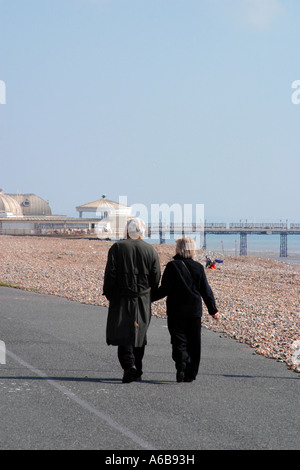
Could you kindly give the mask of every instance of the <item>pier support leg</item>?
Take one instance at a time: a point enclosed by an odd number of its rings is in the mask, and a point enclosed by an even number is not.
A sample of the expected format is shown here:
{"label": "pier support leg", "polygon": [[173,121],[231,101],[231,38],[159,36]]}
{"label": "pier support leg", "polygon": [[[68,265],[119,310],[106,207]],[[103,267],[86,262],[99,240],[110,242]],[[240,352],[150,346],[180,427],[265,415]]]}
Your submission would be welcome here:
{"label": "pier support leg", "polygon": [[183,225],[182,223],[182,237],[186,236],[185,235],[184,223]]}
{"label": "pier support leg", "polygon": [[247,256],[247,233],[243,232],[240,232],[240,255],[243,256]]}
{"label": "pier support leg", "polygon": [[163,233],[162,224],[160,221],[159,230],[159,234],[160,244],[164,244],[165,242],[165,238],[164,240]]}
{"label": "pier support leg", "polygon": [[204,232],[203,235],[203,242],[202,249],[206,250],[207,245],[206,244],[206,232]]}
{"label": "pier support leg", "polygon": [[286,232],[282,232],[280,235],[280,257],[287,257],[287,234]]}

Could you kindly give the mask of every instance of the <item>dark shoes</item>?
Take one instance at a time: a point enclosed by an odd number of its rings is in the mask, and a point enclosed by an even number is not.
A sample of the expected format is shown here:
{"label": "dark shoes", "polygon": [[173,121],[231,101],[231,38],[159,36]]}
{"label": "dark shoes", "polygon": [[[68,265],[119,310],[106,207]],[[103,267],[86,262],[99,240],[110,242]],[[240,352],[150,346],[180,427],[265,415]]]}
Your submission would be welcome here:
{"label": "dark shoes", "polygon": [[178,383],[183,382],[191,382],[195,380],[196,379],[192,376],[183,371],[177,371],[176,376],[176,380]]}
{"label": "dark shoes", "polygon": [[132,367],[126,371],[124,371],[124,373],[122,381],[124,383],[130,383],[134,381],[141,381],[142,372],[138,371],[137,370],[135,366]]}
{"label": "dark shoes", "polygon": [[184,382],[191,382],[195,380],[195,377],[187,371],[186,371],[184,379]]}
{"label": "dark shoes", "polygon": [[177,368],[176,376],[176,380],[178,383],[183,382],[192,382],[196,378],[194,374],[193,375],[189,367],[182,366]]}
{"label": "dark shoes", "polygon": [[179,382],[184,382],[185,376],[185,372],[181,370],[177,370],[176,375],[176,380],[179,384]]}
{"label": "dark shoes", "polygon": [[[142,372],[137,370],[135,366],[132,366],[132,367],[125,371],[123,376],[122,383],[129,383],[139,381],[141,381]],[[186,382],[190,382],[194,381],[196,377],[192,374],[190,370],[188,368],[184,370],[182,369],[178,369],[176,373],[176,381],[179,383]]]}
{"label": "dark shoes", "polygon": [[122,381],[124,383],[129,383],[135,380],[135,379],[137,375],[137,371],[135,367],[136,366],[134,366],[129,369],[125,371],[124,372],[123,378]]}

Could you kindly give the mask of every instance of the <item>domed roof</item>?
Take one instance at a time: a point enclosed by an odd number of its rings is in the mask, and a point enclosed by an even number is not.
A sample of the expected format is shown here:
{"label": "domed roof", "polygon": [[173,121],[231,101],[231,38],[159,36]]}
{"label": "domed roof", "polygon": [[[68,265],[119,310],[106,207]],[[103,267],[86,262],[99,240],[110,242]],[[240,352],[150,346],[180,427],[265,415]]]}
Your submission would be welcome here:
{"label": "domed roof", "polygon": [[22,209],[20,205],[14,198],[7,194],[4,194],[1,189],[0,192],[0,211],[6,212],[7,213],[11,213],[15,216],[22,216],[23,214]]}
{"label": "domed roof", "polygon": [[128,215],[131,211],[131,207],[108,199],[107,200],[105,195],[103,195],[102,198],[93,202],[87,203],[76,207],[76,210],[82,213],[83,212],[97,212],[98,214],[102,212],[113,213],[121,212],[128,213]]}
{"label": "domed roof", "polygon": [[121,207],[125,207],[125,206],[116,202],[106,199],[103,199],[99,200],[76,207],[79,208],[83,208],[81,209],[87,208],[98,209],[109,210],[113,210],[118,209]]}
{"label": "domed roof", "polygon": [[52,212],[48,202],[40,197],[33,194],[9,194],[9,196],[16,200],[19,205],[24,216],[48,216],[52,215]]}

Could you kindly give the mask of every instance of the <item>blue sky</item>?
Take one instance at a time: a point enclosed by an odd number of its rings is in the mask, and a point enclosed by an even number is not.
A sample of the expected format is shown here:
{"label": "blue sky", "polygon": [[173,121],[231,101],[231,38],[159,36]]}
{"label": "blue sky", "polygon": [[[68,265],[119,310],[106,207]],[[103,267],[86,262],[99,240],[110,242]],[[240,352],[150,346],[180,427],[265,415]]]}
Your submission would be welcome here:
{"label": "blue sky", "polygon": [[300,1],[294,0],[0,0],[0,79],[6,84],[6,103],[0,105],[0,186],[8,193],[34,193],[48,200],[54,214],[76,215],[75,206],[100,199],[103,193],[113,201],[126,194],[129,204],[204,204],[206,220],[291,221],[300,222],[300,131],[300,106],[292,102],[292,83],[300,78]]}

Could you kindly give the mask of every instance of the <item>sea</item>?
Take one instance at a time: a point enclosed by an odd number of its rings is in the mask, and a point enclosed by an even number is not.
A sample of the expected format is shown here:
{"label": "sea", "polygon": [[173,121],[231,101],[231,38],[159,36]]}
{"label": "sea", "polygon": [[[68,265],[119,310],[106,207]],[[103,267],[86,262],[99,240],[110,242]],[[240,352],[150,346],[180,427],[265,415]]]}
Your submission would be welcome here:
{"label": "sea", "polygon": [[[255,234],[247,234],[247,256],[270,258],[290,264],[300,264],[300,235],[287,235],[287,257],[280,257],[280,234],[263,234],[259,235]],[[217,234],[206,234],[206,247],[205,252],[210,257],[219,258],[223,258],[226,256],[239,256],[240,248],[240,236],[236,234],[225,234],[221,235]],[[176,239],[182,236],[180,233],[168,236],[165,240],[165,244],[174,244],[175,246]],[[154,238],[147,238],[145,240],[152,244],[159,244],[161,240]],[[194,238],[192,234],[186,234]]]}

